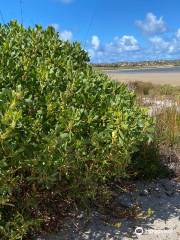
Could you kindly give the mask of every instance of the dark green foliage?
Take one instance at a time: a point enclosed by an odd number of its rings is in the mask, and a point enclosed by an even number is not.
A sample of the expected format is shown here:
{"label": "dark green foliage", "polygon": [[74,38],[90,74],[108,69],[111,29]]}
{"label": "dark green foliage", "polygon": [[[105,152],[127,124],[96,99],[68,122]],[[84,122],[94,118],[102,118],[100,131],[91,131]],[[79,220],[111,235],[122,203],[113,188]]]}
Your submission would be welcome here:
{"label": "dark green foliage", "polygon": [[143,143],[139,146],[139,150],[133,154],[132,159],[132,161],[130,167],[130,171],[133,172],[135,178],[142,179],[146,179],[151,180],[158,177],[159,178],[164,178],[170,176],[170,172],[167,167],[162,164],[161,157],[159,151],[159,146],[157,141],[154,141],[149,144],[147,143]]}
{"label": "dark green foliage", "polygon": [[108,180],[121,177],[126,175],[126,168],[130,164],[132,154],[136,151],[140,142],[151,140],[151,131],[152,122],[144,110],[136,106],[134,94],[128,91],[126,85],[119,85],[111,81],[105,76],[95,72],[89,64],[87,53],[83,51],[78,43],[62,42],[53,28],[49,27],[45,30],[38,26],[26,29],[15,22],[10,22],[9,25],[0,25],[0,212],[0,239],[20,239],[35,225],[39,224],[36,217],[32,217],[32,210],[38,208],[39,193],[50,191],[58,192],[60,198],[76,199],[83,203],[88,199],[95,199],[99,186]]}

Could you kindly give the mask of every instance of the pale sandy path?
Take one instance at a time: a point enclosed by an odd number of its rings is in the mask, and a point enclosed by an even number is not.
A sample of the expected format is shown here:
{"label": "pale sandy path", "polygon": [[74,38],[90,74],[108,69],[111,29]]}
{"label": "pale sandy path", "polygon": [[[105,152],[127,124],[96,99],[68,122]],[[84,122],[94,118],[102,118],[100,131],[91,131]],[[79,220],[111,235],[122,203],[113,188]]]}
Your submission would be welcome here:
{"label": "pale sandy path", "polygon": [[180,86],[180,73],[126,73],[114,73],[109,72],[107,73],[113,80],[125,82],[132,81],[137,81],[150,82],[154,84],[169,84],[175,86]]}
{"label": "pale sandy path", "polygon": [[[82,212],[74,218],[68,218],[65,222],[64,228],[62,230],[59,234],[55,234],[48,236],[35,238],[35,240],[131,240],[135,239],[142,240],[180,240],[180,183],[167,179],[162,179],[151,182],[135,182],[136,187],[133,192],[126,192],[117,196],[115,200],[120,206],[129,207],[136,203],[141,207],[143,213],[147,213],[149,208],[153,211],[152,215],[148,217],[136,219],[119,219],[120,226],[115,226],[103,221],[103,215],[95,211],[92,214],[88,223],[86,223]],[[136,235],[135,231],[137,227],[142,228],[143,234],[141,235]]]}

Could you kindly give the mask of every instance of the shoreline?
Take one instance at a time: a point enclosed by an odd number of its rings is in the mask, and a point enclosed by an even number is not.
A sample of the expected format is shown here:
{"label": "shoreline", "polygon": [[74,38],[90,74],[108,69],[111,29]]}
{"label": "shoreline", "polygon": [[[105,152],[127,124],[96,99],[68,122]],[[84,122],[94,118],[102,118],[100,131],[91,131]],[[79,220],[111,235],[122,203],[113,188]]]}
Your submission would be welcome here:
{"label": "shoreline", "polygon": [[114,68],[112,67],[111,69],[111,66],[108,70],[108,66],[106,69],[106,67],[102,70],[106,72],[107,71],[127,71],[140,70],[144,70],[159,69],[169,69],[173,68],[180,67],[180,66],[169,65],[165,65],[163,66],[160,65],[156,66],[143,66],[129,67],[131,68],[125,67]]}

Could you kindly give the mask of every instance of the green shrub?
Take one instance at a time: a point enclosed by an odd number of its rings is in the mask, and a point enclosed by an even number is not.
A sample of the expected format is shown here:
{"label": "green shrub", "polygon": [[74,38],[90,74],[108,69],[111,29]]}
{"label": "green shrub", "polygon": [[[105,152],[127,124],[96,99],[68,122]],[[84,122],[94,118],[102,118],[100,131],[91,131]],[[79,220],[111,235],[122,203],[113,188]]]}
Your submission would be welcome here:
{"label": "green shrub", "polygon": [[13,21],[8,24],[0,26],[0,212],[0,239],[21,239],[35,224],[39,224],[36,217],[32,217],[32,210],[37,209],[39,193],[49,191],[58,192],[61,198],[65,198],[77,200],[82,203],[89,199],[94,199],[102,184],[108,180],[125,176],[127,167],[130,163],[132,154],[136,151],[139,143],[150,139],[152,134],[152,121],[144,110],[136,106],[134,94],[130,92],[124,84],[120,85],[108,79],[105,75],[95,72],[88,63],[89,59],[87,54],[78,43],[62,42],[53,28],[49,27],[45,30],[40,26],[27,29]]}

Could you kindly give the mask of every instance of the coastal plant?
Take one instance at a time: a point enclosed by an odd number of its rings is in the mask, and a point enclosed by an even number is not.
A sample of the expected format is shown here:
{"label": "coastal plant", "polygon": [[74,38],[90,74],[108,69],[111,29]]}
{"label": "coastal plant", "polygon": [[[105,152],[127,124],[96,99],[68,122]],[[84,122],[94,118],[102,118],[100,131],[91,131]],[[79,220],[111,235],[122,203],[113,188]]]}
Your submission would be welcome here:
{"label": "coastal plant", "polygon": [[174,105],[173,105],[169,107],[164,107],[156,117],[156,134],[161,144],[171,148],[179,148],[180,146],[180,114],[178,102],[175,102]]}
{"label": "coastal plant", "polygon": [[88,53],[81,49],[80,44],[61,40],[58,33],[57,34],[52,26],[45,29],[38,25],[33,28],[25,28],[14,20],[5,25],[0,25],[0,239],[4,240],[8,239],[13,240],[20,239],[47,219],[48,209],[46,209],[45,219],[38,209],[43,206],[43,198],[46,199],[48,194],[55,197],[60,201],[65,198],[67,202],[75,201],[84,204],[95,199],[101,188],[107,181],[128,176],[127,168],[131,163],[131,157],[138,149],[139,144],[143,142],[151,142],[153,135],[153,121],[148,115],[146,110],[136,104],[134,93],[129,91],[125,85],[113,82],[106,76],[93,70],[89,63]]}

